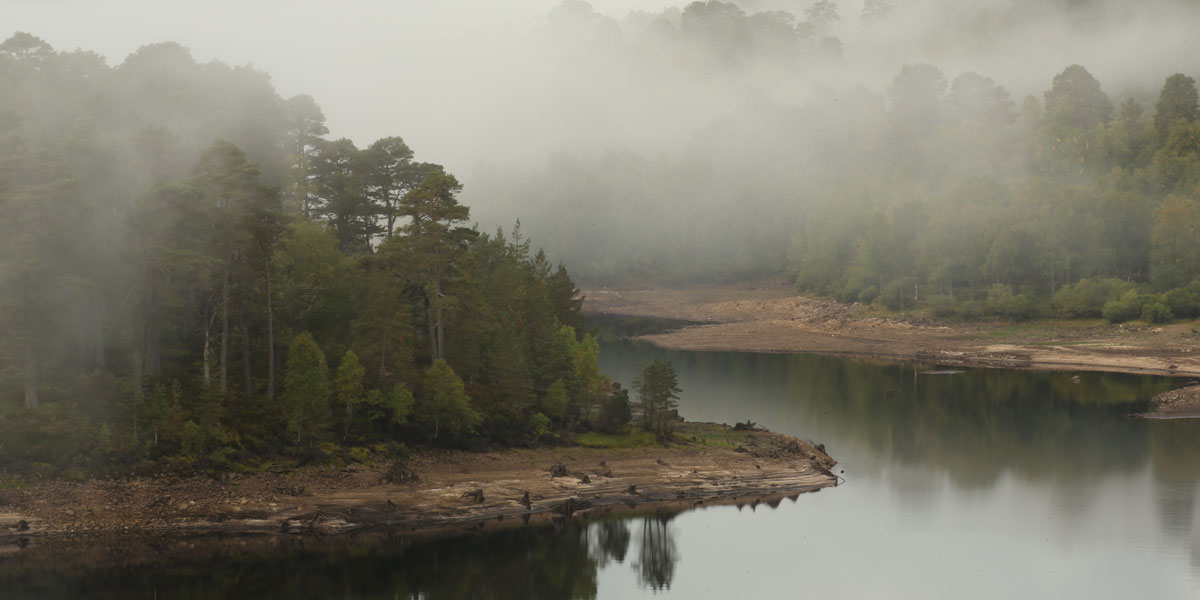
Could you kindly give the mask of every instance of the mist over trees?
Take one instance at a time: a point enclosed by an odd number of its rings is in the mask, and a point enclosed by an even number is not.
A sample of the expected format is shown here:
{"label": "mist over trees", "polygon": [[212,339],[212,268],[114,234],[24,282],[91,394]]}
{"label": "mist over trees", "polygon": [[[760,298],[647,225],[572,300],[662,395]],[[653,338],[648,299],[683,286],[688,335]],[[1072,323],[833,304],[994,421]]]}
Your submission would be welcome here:
{"label": "mist over trees", "polygon": [[[484,234],[471,226],[469,209],[457,201],[462,185],[438,164],[420,162],[400,137],[385,137],[360,150],[348,139],[328,139],[322,109],[307,95],[285,100],[276,94],[265,72],[195,61],[174,42],[144,46],[115,68],[87,51],[58,52],[34,35],[18,32],[0,45],[0,321],[8,333],[0,342],[0,468],[29,472],[157,465],[185,469],[242,469],[279,456],[304,460],[366,448],[396,451],[405,441],[449,445],[526,445],[573,427],[608,384],[596,367],[596,341],[583,332],[578,290],[565,269],[534,249],[519,227]],[[558,407],[549,427],[530,432],[549,396]]]}
{"label": "mist over trees", "polygon": [[[596,146],[565,149],[540,165],[483,168],[475,179],[480,219],[520,210],[527,231],[573,266],[574,273],[591,284],[732,281],[781,276],[795,281],[801,290],[899,308],[930,305],[943,314],[1020,316],[1063,311],[1058,293],[1083,281],[1114,279],[1121,281],[1089,314],[1136,291],[1138,311],[1158,303],[1180,318],[1200,314],[1186,290],[1200,271],[1193,205],[1197,202],[1196,87],[1185,63],[1140,63],[1139,72],[1159,74],[1104,82],[1093,69],[1114,70],[1111,64],[1061,64],[1039,81],[1023,73],[1014,92],[1002,78],[974,67],[951,72],[933,60],[896,63],[886,76],[850,67],[872,42],[870,30],[886,37],[918,17],[916,7],[869,2],[858,15],[845,3],[729,2],[705,1],[655,13],[635,12],[622,20],[604,16],[582,2],[566,2],[550,15],[545,44],[589,69],[587,74],[648,103],[667,101],[677,115],[625,107],[634,99],[612,98],[613,108],[578,109],[575,113],[610,120],[628,144],[608,144],[602,134],[590,135]],[[1112,3],[1012,3],[952,12],[924,11],[922,27],[959,18],[943,35],[978,53],[1003,31],[1022,37],[1068,23],[1087,36],[1112,31],[1123,17],[1131,28],[1154,19],[1193,18],[1191,7],[1156,2],[1132,9]],[[1025,72],[1046,72],[1045,57],[1029,56]],[[564,76],[563,87],[603,85]],[[946,62],[963,63],[962,57],[940,52]],[[1013,65],[993,60],[1009,75]],[[983,14],[998,20],[972,21]]]}

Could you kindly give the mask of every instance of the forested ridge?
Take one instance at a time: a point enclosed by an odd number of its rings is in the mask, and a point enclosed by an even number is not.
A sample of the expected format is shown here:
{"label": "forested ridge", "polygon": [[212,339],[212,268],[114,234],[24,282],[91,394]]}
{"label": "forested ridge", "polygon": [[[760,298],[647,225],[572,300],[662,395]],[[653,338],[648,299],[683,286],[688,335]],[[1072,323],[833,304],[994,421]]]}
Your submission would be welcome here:
{"label": "forested ridge", "polygon": [[[1120,32],[1119,24],[1151,19],[1186,21],[1196,14],[1187,3],[1131,5],[1098,2],[1042,3],[1004,2],[991,6],[927,11],[899,2],[866,2],[858,15],[847,2],[796,2],[797,10],[752,10],[786,3],[710,1],[617,19],[600,14],[583,2],[566,2],[550,15],[553,49],[589,68],[602,85],[627,86],[646,104],[678,88],[675,111],[702,115],[677,151],[567,149],[539,165],[483,173],[474,189],[494,199],[480,207],[500,214],[533,206],[526,228],[589,283],[704,282],[786,277],[804,292],[966,317],[1101,316],[1107,303],[1112,320],[1200,317],[1200,140],[1195,83],[1188,61],[1138,62],[1139,76],[1106,83],[1092,73],[1114,71],[1112,60],[1046,65],[1045,50],[1023,50],[1027,64],[1018,72],[1054,72],[1045,80],[1020,79],[1018,95],[991,74],[971,69],[948,71],[931,62],[894,63],[886,72],[854,71],[866,48],[905,27],[932,28],[944,18],[947,30],[928,33],[956,50],[977,53],[975,63],[1007,66],[1021,56],[980,56],[1002,31],[1037,45],[1066,34],[1048,23],[1067,23],[1081,39]],[[644,130],[671,131],[681,122],[664,113]],[[959,53],[937,48],[928,54],[952,62]]]}
{"label": "forested ridge", "polygon": [[554,264],[519,231],[484,233],[471,226],[469,209],[456,200],[462,185],[438,164],[420,162],[400,137],[386,137],[360,150],[348,139],[330,139],[320,107],[308,96],[280,99],[265,72],[217,63],[195,63],[188,50],[172,42],[146,45],[114,67],[87,51],[59,52],[34,35],[19,32],[0,44],[0,317],[5,334],[0,340],[0,469],[23,473],[79,475],[113,469],[253,469],[273,461],[360,460],[375,453],[396,454],[410,443],[477,447],[532,444],[554,439],[577,423],[610,389],[596,366],[597,342],[583,331],[578,290],[563,266]]}
{"label": "forested ridge", "polygon": [[[789,240],[789,264],[800,289],[833,295],[844,301],[880,302],[893,309],[927,305],[940,315],[1028,317],[1037,315],[1104,316],[1115,322],[1139,318],[1154,322],[1200,316],[1200,177],[1200,128],[1195,79],[1179,73],[1167,78],[1152,108],[1131,97],[1114,104],[1083,65],[1071,65],[1056,76],[1041,100],[1027,96],[1018,110],[1002,87],[976,74],[962,74],[950,84],[935,66],[906,64],[889,89],[893,108],[883,123],[897,145],[912,147],[906,158],[855,181],[845,182],[806,214],[802,228]],[[925,164],[921,159],[940,148],[961,150],[964,154]]]}

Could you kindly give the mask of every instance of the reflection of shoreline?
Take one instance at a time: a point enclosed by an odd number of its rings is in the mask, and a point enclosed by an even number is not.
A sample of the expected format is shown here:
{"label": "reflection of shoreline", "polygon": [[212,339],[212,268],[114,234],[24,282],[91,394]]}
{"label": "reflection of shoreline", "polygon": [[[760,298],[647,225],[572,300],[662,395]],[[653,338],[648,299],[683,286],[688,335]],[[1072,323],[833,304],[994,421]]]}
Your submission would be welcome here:
{"label": "reflection of shoreline", "polygon": [[[377,530],[325,537],[302,537],[274,534],[166,536],[124,535],[87,535],[74,538],[36,540],[24,549],[0,551],[0,584],[6,598],[90,596],[139,597],[152,590],[172,596],[199,596],[254,597],[257,589],[282,593],[298,571],[306,573],[305,597],[318,597],[324,589],[342,592],[383,579],[374,592],[400,593],[426,592],[432,597],[460,597],[462,591],[518,590],[502,597],[531,597],[535,589],[555,592],[550,597],[589,597],[594,594],[597,568],[613,563],[628,563],[643,584],[655,590],[669,589],[679,558],[670,521],[684,510],[659,508],[593,518],[559,518],[539,524],[511,524],[494,531],[458,530],[416,534]],[[239,587],[224,589],[225,579]]]}

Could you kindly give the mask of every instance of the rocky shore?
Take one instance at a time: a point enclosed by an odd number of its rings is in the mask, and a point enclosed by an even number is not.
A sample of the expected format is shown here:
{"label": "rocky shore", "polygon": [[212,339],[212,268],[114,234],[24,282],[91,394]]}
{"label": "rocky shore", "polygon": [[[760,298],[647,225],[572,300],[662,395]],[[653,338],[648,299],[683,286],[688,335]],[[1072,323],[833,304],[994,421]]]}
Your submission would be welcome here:
{"label": "rocky shore", "polygon": [[737,430],[724,424],[682,424],[674,443],[632,448],[563,447],[507,450],[487,453],[433,452],[416,455],[405,461],[341,467],[309,467],[285,473],[259,473],[211,477],[29,482],[12,477],[0,482],[0,547],[47,536],[81,536],[119,532],[167,534],[192,532],[326,534],[373,528],[413,531],[594,514],[669,504],[676,508],[717,503],[747,503],[813,491],[838,484],[831,470],[836,463],[821,447],[803,440],[758,429]]}

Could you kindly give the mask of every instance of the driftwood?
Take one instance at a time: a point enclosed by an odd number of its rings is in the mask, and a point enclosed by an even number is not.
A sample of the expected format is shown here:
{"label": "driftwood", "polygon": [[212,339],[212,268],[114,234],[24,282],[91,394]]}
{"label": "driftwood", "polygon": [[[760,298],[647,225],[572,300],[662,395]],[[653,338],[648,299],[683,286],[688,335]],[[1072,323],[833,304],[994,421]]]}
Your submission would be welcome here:
{"label": "driftwood", "polygon": [[475,489],[461,494],[460,498],[466,498],[474,500],[476,503],[480,503],[484,502],[484,493],[482,489]]}
{"label": "driftwood", "polygon": [[551,478],[561,477],[565,477],[568,475],[568,471],[566,467],[561,463],[556,463],[550,467],[549,472]]}
{"label": "driftwood", "polygon": [[592,503],[590,501],[573,498],[569,498],[553,508],[552,511],[558,514],[569,517],[575,512],[579,510],[583,510],[591,507]]}
{"label": "driftwood", "polygon": [[402,461],[394,461],[384,476],[384,478],[388,483],[397,484],[419,483],[420,477],[414,472]]}

